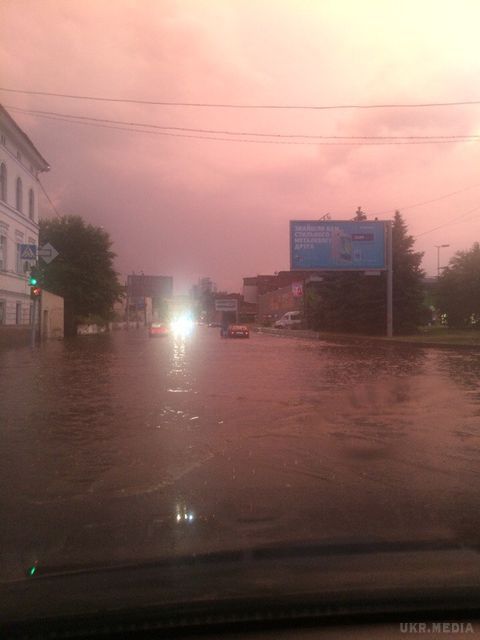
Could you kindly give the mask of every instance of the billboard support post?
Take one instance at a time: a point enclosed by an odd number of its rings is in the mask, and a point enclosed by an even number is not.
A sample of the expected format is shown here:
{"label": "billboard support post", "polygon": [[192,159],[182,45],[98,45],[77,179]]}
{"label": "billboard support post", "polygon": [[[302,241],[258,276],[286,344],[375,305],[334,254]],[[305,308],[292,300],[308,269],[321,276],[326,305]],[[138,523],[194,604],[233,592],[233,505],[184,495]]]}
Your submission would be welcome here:
{"label": "billboard support post", "polygon": [[215,311],[223,312],[235,313],[235,321],[238,325],[239,319],[239,311],[238,300],[234,298],[229,298],[225,299],[215,299]]}
{"label": "billboard support post", "polygon": [[391,338],[393,335],[393,249],[392,226],[392,222],[387,220],[386,226],[387,244],[386,248],[387,252],[387,337]]}

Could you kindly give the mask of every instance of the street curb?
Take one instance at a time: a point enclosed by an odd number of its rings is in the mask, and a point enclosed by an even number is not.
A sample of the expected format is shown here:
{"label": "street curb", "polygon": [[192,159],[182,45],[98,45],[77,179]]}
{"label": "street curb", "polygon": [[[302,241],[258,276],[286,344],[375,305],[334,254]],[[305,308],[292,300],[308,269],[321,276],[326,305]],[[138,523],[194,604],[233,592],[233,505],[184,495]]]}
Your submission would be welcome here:
{"label": "street curb", "polygon": [[278,329],[267,327],[253,327],[254,331],[261,334],[282,337],[287,337],[307,340],[345,342],[347,343],[386,344],[413,347],[429,348],[466,349],[476,351],[480,351],[480,345],[476,344],[449,343],[390,338],[381,336],[366,336],[351,334],[340,334],[319,332],[303,330],[298,330]]}
{"label": "street curb", "polygon": [[320,333],[314,331],[295,329],[280,329],[268,327],[252,327],[255,332],[260,333],[267,335],[305,339],[317,340],[321,339],[320,337]]}

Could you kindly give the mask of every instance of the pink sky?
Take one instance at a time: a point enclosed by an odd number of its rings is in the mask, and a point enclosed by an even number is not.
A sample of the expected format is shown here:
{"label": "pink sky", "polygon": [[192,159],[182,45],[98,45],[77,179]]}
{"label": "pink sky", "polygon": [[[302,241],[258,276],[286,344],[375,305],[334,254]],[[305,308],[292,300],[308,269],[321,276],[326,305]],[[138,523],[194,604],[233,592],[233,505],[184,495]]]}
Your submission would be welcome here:
{"label": "pink sky", "polygon": [[[444,2],[287,0],[197,0],[174,2],[167,0],[83,0],[77,3],[64,0],[3,0],[0,6],[1,86],[62,93],[167,101],[290,104],[351,104],[460,101],[480,99],[480,38],[480,2]],[[401,209],[412,234],[420,234],[415,247],[425,252],[424,267],[429,274],[436,273],[436,244],[450,243],[441,255],[444,265],[455,251],[469,248],[480,236],[480,209],[438,230],[421,235],[480,205],[480,147],[478,142],[431,145],[368,146],[276,145],[173,138],[83,126],[11,112],[52,166],[42,180],[60,212],[78,214],[111,232],[119,271],[173,275],[178,293],[202,276],[211,276],[220,288],[241,291],[242,277],[289,268],[288,221],[293,218],[318,218],[328,212],[337,219],[350,219],[359,204],[370,215]],[[341,110],[333,111],[196,109],[71,100],[0,92],[2,105],[162,125],[259,132],[329,135],[480,135],[480,106],[416,109]],[[421,207],[410,206],[463,188],[464,192]],[[51,214],[44,202],[43,215]]]}

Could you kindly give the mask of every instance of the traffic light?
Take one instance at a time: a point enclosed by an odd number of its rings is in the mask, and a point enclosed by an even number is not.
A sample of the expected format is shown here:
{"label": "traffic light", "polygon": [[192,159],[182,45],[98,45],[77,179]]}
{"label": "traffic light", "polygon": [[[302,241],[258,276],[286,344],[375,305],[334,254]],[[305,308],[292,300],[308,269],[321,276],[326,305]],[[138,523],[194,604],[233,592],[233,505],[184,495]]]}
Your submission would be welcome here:
{"label": "traffic light", "polygon": [[28,286],[35,286],[40,285],[42,284],[43,274],[40,268],[36,265],[32,265],[30,269],[29,280],[28,284],[30,285]]}
{"label": "traffic light", "polygon": [[44,271],[37,265],[31,265],[30,270],[28,282],[29,286],[33,287],[34,286],[38,286],[42,287],[44,284]]}
{"label": "traffic light", "polygon": [[32,300],[37,299],[41,296],[42,287],[43,283],[42,273],[40,269],[36,266],[32,266],[30,271],[28,283],[30,287],[30,296]]}

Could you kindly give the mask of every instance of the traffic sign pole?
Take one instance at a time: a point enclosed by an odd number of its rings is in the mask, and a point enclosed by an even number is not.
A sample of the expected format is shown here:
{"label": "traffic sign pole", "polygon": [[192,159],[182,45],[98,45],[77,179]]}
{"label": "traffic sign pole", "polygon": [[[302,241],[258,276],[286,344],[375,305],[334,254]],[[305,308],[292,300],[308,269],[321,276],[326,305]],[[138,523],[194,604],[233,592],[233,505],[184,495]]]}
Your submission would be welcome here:
{"label": "traffic sign pole", "polygon": [[36,344],[36,328],[37,306],[37,300],[36,296],[33,300],[32,312],[31,327],[31,349],[35,348]]}

